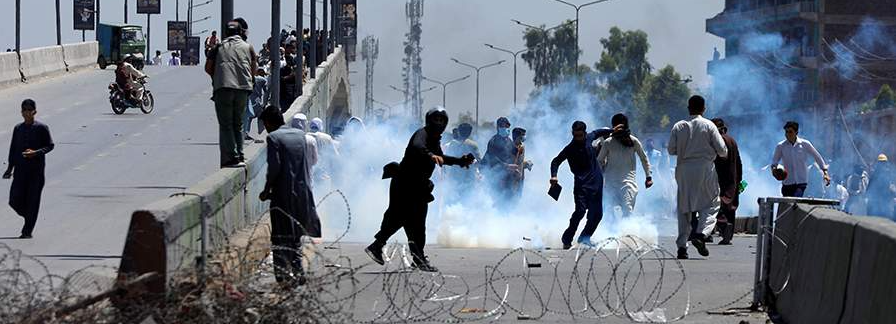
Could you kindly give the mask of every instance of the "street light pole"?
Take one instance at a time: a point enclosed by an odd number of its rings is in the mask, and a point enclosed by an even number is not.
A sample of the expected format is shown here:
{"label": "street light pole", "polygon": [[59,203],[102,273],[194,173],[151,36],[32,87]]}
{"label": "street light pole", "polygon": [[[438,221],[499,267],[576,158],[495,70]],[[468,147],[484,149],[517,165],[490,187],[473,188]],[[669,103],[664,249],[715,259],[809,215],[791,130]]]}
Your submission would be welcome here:
{"label": "street light pole", "polygon": [[485,46],[495,50],[507,53],[513,56],[513,106],[515,110],[517,107],[517,56],[522,53],[528,51],[528,49],[523,49],[516,52],[502,48],[489,44],[485,44]]}
{"label": "street light pole", "polygon": [[227,23],[234,18],[234,5],[233,0],[221,0],[221,34],[226,29]]}
{"label": "street light pole", "polygon": [[496,66],[502,64],[506,60],[501,60],[496,62],[484,65],[479,67],[466,63],[460,61],[455,58],[451,58],[451,60],[458,64],[468,67],[476,71],[476,96],[475,115],[476,129],[478,129],[480,125],[479,118],[479,107],[480,73],[481,70],[489,67]]}
{"label": "street light pole", "polygon": [[574,66],[577,76],[580,75],[579,66],[579,58],[580,54],[579,47],[579,27],[580,23],[579,16],[580,10],[584,7],[599,3],[605,2],[610,0],[598,0],[590,2],[577,6],[571,3],[567,2],[563,0],[553,0],[558,2],[569,6],[575,9],[576,15],[575,14],[576,28],[575,36],[576,40],[576,45],[575,66]]}
{"label": "street light pole", "polygon": [[311,42],[310,50],[311,52],[309,56],[310,64],[309,78],[316,78],[316,68],[318,64],[317,51],[317,37],[316,24],[315,19],[317,19],[316,4],[317,0],[310,0],[310,11],[312,19],[309,21],[310,27],[310,44]]}
{"label": "street light pole", "polygon": [[466,76],[445,82],[443,82],[423,76],[422,78],[427,81],[429,81],[438,84],[442,87],[442,94],[443,100],[442,107],[446,109],[447,109],[446,100],[446,89],[448,85],[468,79],[471,75],[466,75]]}
{"label": "street light pole", "polygon": [[[546,45],[549,32],[553,30],[567,25],[574,22],[578,24],[578,21],[568,21],[547,29],[546,28],[527,24],[515,19],[510,20],[518,25],[525,27],[541,31],[542,39],[538,46],[543,47]],[[553,83],[552,81],[548,83]]]}
{"label": "street light pole", "polygon": [[127,24],[128,22],[128,0],[124,0],[124,24]]}
{"label": "street light pole", "polygon": [[17,53],[20,54],[20,47],[21,31],[20,33],[21,25],[21,18],[20,20],[21,12],[21,0],[16,0],[15,17],[15,32],[16,44],[15,48]]}
{"label": "street light pole", "polygon": [[296,49],[297,53],[296,58],[296,67],[299,71],[296,77],[297,97],[303,95],[304,69],[304,49],[303,44],[304,40],[302,27],[303,25],[303,0],[296,0],[296,24],[297,44]]}
{"label": "street light pole", "polygon": [[270,90],[270,102],[272,106],[277,107],[282,111],[282,107],[279,107],[280,97],[280,60],[279,45],[281,41],[280,38],[280,0],[272,0],[271,11],[271,34],[269,47],[270,71],[270,85],[268,89]]}
{"label": "street light pole", "polygon": [[56,35],[57,45],[62,45],[61,41],[61,37],[60,6],[60,0],[56,0],[55,2],[56,18]]}

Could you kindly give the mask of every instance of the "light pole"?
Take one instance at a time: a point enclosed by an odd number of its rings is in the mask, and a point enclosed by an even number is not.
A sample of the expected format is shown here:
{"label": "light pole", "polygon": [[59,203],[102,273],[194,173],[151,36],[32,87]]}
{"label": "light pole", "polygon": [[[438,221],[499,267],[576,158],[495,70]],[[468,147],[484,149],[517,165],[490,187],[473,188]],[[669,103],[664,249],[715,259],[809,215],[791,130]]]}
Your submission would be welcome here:
{"label": "light pole", "polygon": [[16,53],[20,53],[20,47],[21,31],[20,33],[21,26],[21,22],[20,18],[21,14],[21,0],[16,0],[15,17],[15,32],[16,46],[15,44]]}
{"label": "light pole", "polygon": [[429,81],[438,84],[442,87],[442,95],[443,99],[442,106],[443,108],[447,109],[446,100],[446,89],[448,85],[468,79],[471,75],[466,75],[466,76],[445,82],[443,82],[423,76],[422,78],[427,81]]}
{"label": "light pole", "polygon": [[563,0],[553,0],[558,2],[569,6],[575,9],[576,15],[575,19],[576,23],[576,30],[575,35],[576,41],[575,70],[577,75],[579,75],[579,55],[580,57],[579,48],[579,14],[581,9],[588,6],[608,1],[610,0],[598,0],[590,2],[577,6],[571,3],[567,2]]}
{"label": "light pole", "polygon": [[269,87],[270,91],[270,104],[282,111],[282,107],[280,107],[280,54],[278,49],[281,42],[280,37],[280,0],[272,0],[271,23],[271,34],[269,47],[270,73],[270,83]]}
{"label": "light pole", "polygon": [[310,3],[310,11],[312,19],[309,21],[310,27],[310,51],[309,55],[310,63],[309,79],[313,79],[316,78],[316,67],[318,66],[317,49],[317,39],[318,35],[316,29],[317,9],[316,5],[317,1],[311,0]]}
{"label": "light pole", "polygon": [[481,70],[490,67],[496,66],[502,64],[506,60],[501,60],[496,62],[484,65],[479,67],[460,61],[455,58],[451,58],[451,60],[458,64],[468,67],[476,71],[476,98],[475,115],[476,129],[478,129],[480,124],[479,121],[479,102],[480,74]]}
{"label": "light pole", "polygon": [[56,0],[55,2],[56,24],[56,35],[57,45],[61,46],[62,45],[61,41],[61,37],[60,6],[60,0]]}
{"label": "light pole", "polygon": [[513,106],[515,110],[517,107],[517,59],[518,55],[524,52],[528,51],[528,49],[523,49],[516,52],[502,48],[486,43],[485,46],[495,50],[507,53],[513,56]]}
{"label": "light pole", "polygon": [[226,30],[227,23],[234,18],[234,4],[233,0],[221,0],[221,32],[223,33],[224,30]]}
{"label": "light pole", "polygon": [[[400,93],[406,98],[403,102],[407,108],[408,101],[407,99],[408,97],[409,91],[399,88],[393,85],[389,85],[390,88]],[[438,87],[434,86],[431,87],[420,91],[421,94],[424,93],[431,91],[437,88]]]}
{"label": "light pole", "polygon": [[128,24],[128,0],[124,0],[124,24]]}
{"label": "light pole", "polygon": [[[515,19],[510,20],[520,26],[537,30],[541,32],[542,38],[538,45],[540,51],[545,48],[547,44],[548,33],[553,30],[560,28],[577,21],[568,21],[555,26],[550,28],[546,28],[532,25],[530,24],[524,23],[520,21]],[[552,84],[554,82],[550,79],[548,83]]]}

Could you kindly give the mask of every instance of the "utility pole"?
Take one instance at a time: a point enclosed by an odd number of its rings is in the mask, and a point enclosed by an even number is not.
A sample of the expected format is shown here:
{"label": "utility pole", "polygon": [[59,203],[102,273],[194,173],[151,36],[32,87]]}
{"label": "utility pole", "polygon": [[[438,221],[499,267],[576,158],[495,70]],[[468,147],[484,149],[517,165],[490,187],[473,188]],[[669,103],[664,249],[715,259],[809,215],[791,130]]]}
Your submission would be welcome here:
{"label": "utility pole", "polygon": [[151,38],[151,14],[147,13],[146,16],[147,23],[146,44],[146,52],[145,59],[148,63],[152,61]]}
{"label": "utility pole", "polygon": [[574,68],[577,76],[580,75],[579,66],[579,59],[580,55],[579,44],[579,28],[580,22],[579,18],[580,10],[585,7],[599,3],[605,2],[610,0],[598,0],[583,4],[577,6],[571,3],[561,0],[553,0],[560,3],[570,6],[574,9],[576,13],[575,18],[576,26],[575,37],[576,39],[575,64]]}
{"label": "utility pole", "polygon": [[271,34],[269,47],[270,51],[269,55],[270,61],[270,85],[268,88],[270,91],[270,102],[272,106],[282,110],[279,106],[280,98],[280,60],[279,45],[281,41],[280,36],[280,0],[272,0],[271,11]]}
{"label": "utility pole", "polygon": [[56,35],[57,45],[62,45],[61,40],[61,25],[60,18],[60,0],[56,0],[55,2],[56,24]]}
{"label": "utility pole", "polygon": [[21,0],[16,0],[15,17],[15,34],[16,44],[15,48],[17,53],[20,55],[21,47],[20,41],[21,39]]}
{"label": "utility pole", "polygon": [[374,109],[374,100],[373,96],[374,90],[374,71],[375,63],[378,57],[378,40],[370,34],[362,42],[362,48],[361,52],[362,58],[366,63],[365,88],[365,118],[369,118],[372,116]]}
{"label": "utility pole", "polygon": [[296,81],[297,91],[297,97],[303,95],[304,62],[303,43],[304,40],[302,26],[303,28],[303,0],[297,0],[296,21],[297,43],[296,49],[297,53],[296,58],[296,67],[299,71]]}
{"label": "utility pole", "polygon": [[100,15],[100,6],[101,0],[97,0],[95,4],[96,23],[94,31],[96,40],[99,41],[99,32],[98,34],[99,27],[100,22],[101,24]]}
{"label": "utility pole", "polygon": [[128,0],[123,0],[124,4],[124,23],[127,24],[128,22]]}
{"label": "utility pole", "polygon": [[494,46],[490,44],[485,44],[485,46],[495,50],[507,53],[513,56],[513,105],[514,109],[517,109],[517,59],[518,55],[524,52],[528,51],[528,49],[523,49],[515,52],[513,51]]}
{"label": "utility pole", "polygon": [[176,3],[175,20],[175,21],[179,21],[179,0],[176,0],[175,3]]}
{"label": "utility pole", "polygon": [[317,39],[318,35],[316,29],[316,18],[317,20],[316,4],[317,0],[311,0],[310,3],[311,20],[310,21],[310,50],[311,52],[309,56],[310,62],[309,66],[310,66],[309,78],[316,78],[316,67],[318,66],[317,49]]}
{"label": "utility pole", "polygon": [[[221,0],[221,26],[220,33],[223,33],[226,28],[227,23],[234,18],[234,5],[233,0]],[[279,2],[278,5],[279,7]]]}
{"label": "utility pole", "polygon": [[476,66],[460,61],[455,58],[451,58],[451,60],[458,64],[468,67],[476,71],[476,96],[475,115],[476,129],[478,129],[480,125],[479,120],[479,110],[480,76],[480,71],[486,68],[496,66],[501,64],[506,61],[502,60],[481,66]]}
{"label": "utility pole", "polygon": [[329,53],[329,38],[330,36],[328,30],[329,26],[328,23],[329,21],[328,2],[327,0],[323,0],[321,3],[323,7],[322,16],[323,14],[323,20],[321,28],[322,32],[322,45],[324,48],[324,57],[321,58],[321,60],[325,60]]}
{"label": "utility pole", "polygon": [[441,86],[442,88],[442,107],[446,109],[447,109],[446,100],[446,90],[447,86],[452,84],[455,83],[468,79],[471,75],[466,75],[466,76],[445,82],[439,81],[434,79],[428,78],[424,76],[423,79],[437,84]]}

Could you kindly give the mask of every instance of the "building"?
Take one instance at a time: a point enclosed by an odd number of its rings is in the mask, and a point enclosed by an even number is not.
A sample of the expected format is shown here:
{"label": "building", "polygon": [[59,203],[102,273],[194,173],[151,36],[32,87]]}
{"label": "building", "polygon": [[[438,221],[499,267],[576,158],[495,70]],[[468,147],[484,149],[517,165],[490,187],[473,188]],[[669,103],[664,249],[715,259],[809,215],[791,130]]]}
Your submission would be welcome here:
{"label": "building", "polygon": [[[883,84],[896,85],[896,27],[896,0],[725,0],[725,10],[706,21],[706,31],[725,39],[724,58],[717,54],[706,66],[713,81],[709,95],[716,105],[726,107],[725,115],[747,120],[758,114],[774,114],[776,119],[797,118],[810,127],[812,136],[820,142],[832,143],[846,121],[841,116],[854,114],[856,106],[873,98]],[[833,143],[827,150],[838,152],[845,148]]]}

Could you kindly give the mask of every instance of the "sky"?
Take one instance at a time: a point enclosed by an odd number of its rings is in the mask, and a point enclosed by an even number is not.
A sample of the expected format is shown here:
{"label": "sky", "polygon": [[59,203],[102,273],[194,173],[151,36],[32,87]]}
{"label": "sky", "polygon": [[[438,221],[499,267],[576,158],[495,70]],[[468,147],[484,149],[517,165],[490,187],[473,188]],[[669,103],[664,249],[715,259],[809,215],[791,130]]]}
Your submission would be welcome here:
{"label": "sky", "polygon": [[[480,118],[487,121],[509,113],[513,100],[513,67],[510,55],[486,48],[484,42],[516,51],[525,47],[522,38],[523,28],[510,21],[516,19],[529,24],[553,26],[576,15],[572,8],[553,0],[426,0],[422,20],[423,71],[425,76],[442,81],[471,74],[472,70],[451,62],[452,57],[476,65],[481,65],[507,59],[504,64],[482,71],[480,82]],[[714,46],[723,52],[723,40],[705,32],[705,20],[721,12],[725,3],[721,0],[611,0],[581,9],[580,46],[583,51],[580,63],[593,65],[601,53],[599,38],[606,37],[612,25],[625,29],[641,29],[648,34],[651,47],[648,57],[652,65],[658,68],[670,63],[684,75],[693,75],[695,87],[707,83],[706,62],[711,59]],[[375,68],[374,98],[390,104],[402,102],[404,96],[388,86],[400,85],[404,35],[408,29],[403,0],[358,0],[359,40],[368,35],[379,38],[379,56]],[[24,49],[55,44],[54,0],[22,0],[22,45]],[[250,41],[258,47],[270,33],[270,0],[235,0],[235,14],[246,18],[250,25]],[[449,86],[446,105],[453,119],[462,111],[473,111],[475,106],[475,75],[468,80]],[[175,19],[175,0],[162,0],[162,14],[152,16],[151,48],[164,50],[166,21]],[[0,0],[0,21],[7,25],[0,29],[0,46],[11,48],[15,45],[15,0]],[[351,64],[352,99],[353,111],[363,112],[365,62],[359,61]],[[194,26],[194,32],[219,27],[220,0],[211,3],[194,9],[194,19],[213,17]],[[72,0],[60,0],[63,43],[79,42],[82,32],[72,30]],[[123,22],[123,0],[100,0],[102,22]],[[523,102],[532,88],[532,73],[520,58],[518,62],[518,101]],[[295,25],[295,1],[282,1],[281,18],[283,24]],[[136,15],[136,1],[130,1],[129,23],[146,25],[146,15]],[[441,89],[424,94],[426,108],[442,103]],[[185,19],[186,0],[180,0],[181,20]],[[310,12],[309,0],[305,0],[305,12]],[[589,1],[569,0],[578,5]],[[88,31],[87,40],[95,37]],[[195,0],[196,5],[206,1]]]}

